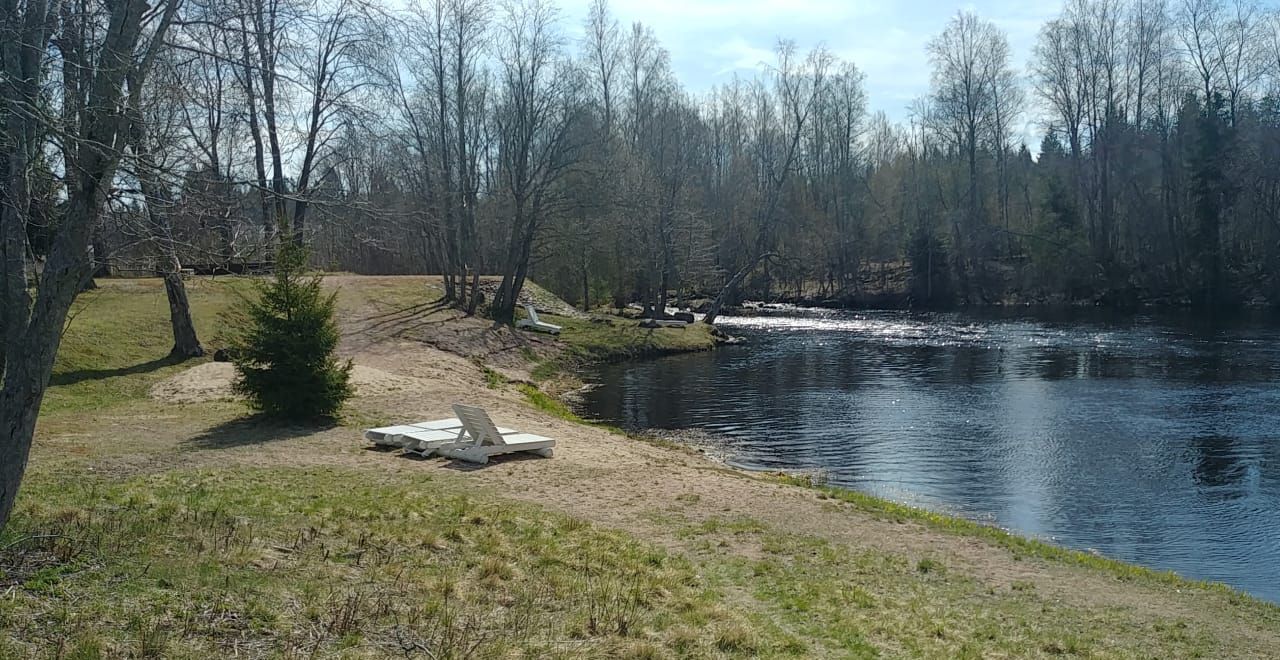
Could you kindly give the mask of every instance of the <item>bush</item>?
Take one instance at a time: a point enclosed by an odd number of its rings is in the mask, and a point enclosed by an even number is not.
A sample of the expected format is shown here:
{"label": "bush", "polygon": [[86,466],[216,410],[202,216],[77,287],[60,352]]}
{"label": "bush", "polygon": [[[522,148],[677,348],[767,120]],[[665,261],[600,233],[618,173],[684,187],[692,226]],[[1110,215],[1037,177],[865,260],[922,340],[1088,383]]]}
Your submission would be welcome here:
{"label": "bush", "polygon": [[305,253],[301,248],[286,245],[278,254],[274,278],[255,283],[256,296],[243,300],[243,327],[233,341],[232,356],[238,375],[234,391],[247,397],[252,407],[270,415],[291,419],[332,418],[353,393],[350,383],[351,362],[340,363],[333,354],[340,339],[334,316],[336,294],[323,295],[320,275],[304,275]]}

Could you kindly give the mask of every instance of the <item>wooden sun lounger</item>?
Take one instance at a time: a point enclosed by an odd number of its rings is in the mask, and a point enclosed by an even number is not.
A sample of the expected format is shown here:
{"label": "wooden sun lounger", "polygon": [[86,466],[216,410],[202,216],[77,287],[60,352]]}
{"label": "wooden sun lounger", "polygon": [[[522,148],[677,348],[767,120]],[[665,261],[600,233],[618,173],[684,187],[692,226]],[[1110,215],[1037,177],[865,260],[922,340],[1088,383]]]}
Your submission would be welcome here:
{"label": "wooden sun lounger", "polygon": [[554,439],[527,433],[503,433],[492,421],[486,412],[481,408],[456,404],[452,407],[462,422],[466,437],[455,442],[443,444],[434,450],[442,456],[479,464],[487,463],[490,456],[518,452],[532,452],[548,458],[552,457],[556,443]]}
{"label": "wooden sun lounger", "polygon": [[365,431],[364,437],[379,446],[396,447],[404,446],[403,434],[427,430],[444,430],[451,427],[442,427],[438,425],[444,422],[452,421],[457,424],[451,428],[460,428],[461,424],[457,419],[451,420],[439,420],[369,429]]}

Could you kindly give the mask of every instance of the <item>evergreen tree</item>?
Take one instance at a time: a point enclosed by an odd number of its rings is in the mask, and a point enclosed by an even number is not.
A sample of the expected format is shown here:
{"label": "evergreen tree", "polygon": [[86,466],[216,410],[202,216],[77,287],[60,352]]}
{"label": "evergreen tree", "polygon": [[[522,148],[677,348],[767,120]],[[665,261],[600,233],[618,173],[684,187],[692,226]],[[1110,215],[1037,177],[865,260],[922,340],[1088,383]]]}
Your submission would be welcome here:
{"label": "evergreen tree", "polygon": [[1188,164],[1191,174],[1194,212],[1196,220],[1195,249],[1200,278],[1195,299],[1202,305],[1224,305],[1223,269],[1221,240],[1223,223],[1232,198],[1232,184],[1228,175],[1228,162],[1234,138],[1224,99],[1220,94],[1216,94],[1202,108],[1198,118],[1196,138],[1193,142]]}
{"label": "evergreen tree", "polygon": [[321,276],[304,274],[306,255],[303,249],[284,241],[278,255],[274,278],[256,284],[256,298],[244,300],[247,325],[233,344],[234,361],[239,377],[235,385],[236,392],[245,395],[253,407],[270,415],[291,419],[332,418],[354,391],[350,383],[351,362],[340,363],[334,355],[340,336],[334,318],[336,293],[325,295],[321,289]]}

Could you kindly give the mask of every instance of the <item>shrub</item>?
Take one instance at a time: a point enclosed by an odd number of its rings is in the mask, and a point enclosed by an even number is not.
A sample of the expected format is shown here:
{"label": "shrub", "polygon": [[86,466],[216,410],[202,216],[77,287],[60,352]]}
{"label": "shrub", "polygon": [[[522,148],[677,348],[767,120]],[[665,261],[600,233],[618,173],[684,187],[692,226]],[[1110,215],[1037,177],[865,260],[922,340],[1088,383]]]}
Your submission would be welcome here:
{"label": "shrub", "polygon": [[332,418],[353,392],[350,382],[351,362],[340,363],[334,354],[340,337],[334,318],[336,294],[325,295],[322,291],[321,276],[304,274],[305,252],[300,247],[284,246],[278,253],[274,278],[255,283],[255,295],[243,299],[244,324],[233,341],[234,362],[238,375],[234,391],[247,397],[251,406],[269,415],[291,419]]}

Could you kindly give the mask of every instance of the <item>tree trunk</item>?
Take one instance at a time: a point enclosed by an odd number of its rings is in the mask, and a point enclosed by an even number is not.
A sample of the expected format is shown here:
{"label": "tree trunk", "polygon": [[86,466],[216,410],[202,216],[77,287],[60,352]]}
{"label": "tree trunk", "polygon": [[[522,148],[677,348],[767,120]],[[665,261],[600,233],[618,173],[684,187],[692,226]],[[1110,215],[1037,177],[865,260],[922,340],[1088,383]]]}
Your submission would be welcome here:
{"label": "tree trunk", "polygon": [[38,295],[20,341],[5,347],[7,356],[3,387],[0,391],[0,530],[6,524],[12,511],[27,462],[37,417],[62,337],[62,330],[71,304],[89,274],[89,262],[83,256],[89,240],[89,229],[102,197],[90,194],[96,199],[86,199],[78,195],[68,202],[69,208],[57,245],[52,252],[41,277]]}
{"label": "tree trunk", "polygon": [[[152,36],[151,50],[138,62],[134,53],[139,39],[143,14],[150,7],[140,0],[124,0],[107,4],[109,16],[101,44],[89,54],[98,65],[82,97],[72,81],[64,81],[66,97],[76,99],[76,106],[65,110],[78,111],[83,120],[65,142],[74,145],[62,151],[66,162],[66,209],[49,253],[30,312],[6,318],[6,324],[19,322],[22,334],[18,343],[4,346],[6,357],[0,396],[0,530],[9,520],[28,459],[38,413],[49,381],[71,304],[89,273],[86,257],[92,230],[99,217],[120,155],[111,149],[124,126],[118,110],[126,71],[138,74],[129,81],[140,85],[178,5],[168,2],[162,19]],[[45,41],[42,24],[17,36],[20,42],[40,46]],[[64,60],[70,52],[69,65],[87,70],[84,50],[64,47]],[[25,9],[28,19],[44,20],[42,4],[32,2]]]}
{"label": "tree trunk", "polygon": [[480,274],[478,269],[472,273],[471,284],[471,297],[468,304],[467,311],[468,316],[476,313],[480,300],[481,295],[480,288]]}
{"label": "tree trunk", "polygon": [[163,276],[170,312],[170,319],[174,340],[174,345],[170,353],[171,356],[182,358],[202,357],[205,352],[198,339],[191,315],[185,286],[180,272],[168,271]]}
{"label": "tree trunk", "polygon": [[735,274],[725,285],[714,300],[703,320],[707,324],[714,325],[722,307],[730,294],[762,260],[772,258],[775,253],[769,252],[756,256],[750,263]]}
{"label": "tree trunk", "polygon": [[170,311],[170,319],[174,342],[169,356],[185,358],[204,356],[204,350],[197,337],[181,272],[181,266],[168,212],[171,202],[164,186],[157,181],[148,145],[143,114],[137,106],[141,99],[135,93],[130,99],[133,118],[129,136],[137,163],[136,172],[145,202],[148,221],[152,239],[159,249],[161,260],[165,265],[162,275]]}

